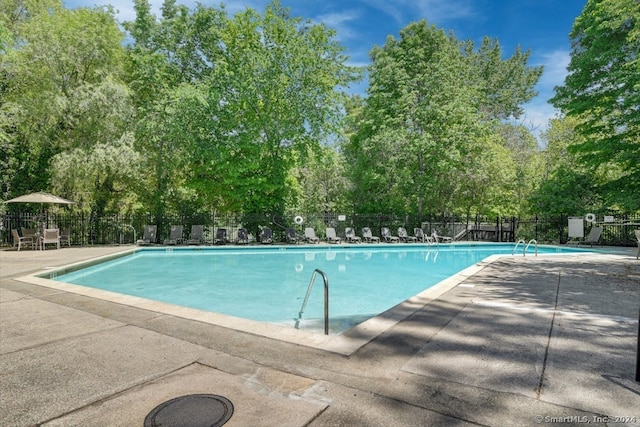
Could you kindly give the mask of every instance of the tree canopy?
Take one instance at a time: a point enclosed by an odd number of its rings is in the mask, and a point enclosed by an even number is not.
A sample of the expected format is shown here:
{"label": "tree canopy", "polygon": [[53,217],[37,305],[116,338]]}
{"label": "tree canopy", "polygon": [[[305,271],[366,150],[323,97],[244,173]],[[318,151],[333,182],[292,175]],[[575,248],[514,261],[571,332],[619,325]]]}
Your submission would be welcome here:
{"label": "tree canopy", "polygon": [[571,59],[568,69],[569,73],[563,86],[556,88],[556,94],[551,101],[568,116],[577,118],[576,130],[583,137],[581,142],[571,145],[583,163],[594,170],[602,168],[612,172],[609,179],[600,185],[600,191],[610,205],[634,209],[640,208],[640,9],[640,2],[624,0],[589,0],[582,13],[576,20],[570,35],[572,46]]}
{"label": "tree canopy", "polygon": [[[352,65],[335,31],[320,23],[294,16],[276,0],[260,11],[248,8],[231,16],[224,7],[178,5],[175,0],[164,0],[158,17],[153,13],[149,0],[134,0],[135,19],[118,25],[112,7],[65,8],[61,0],[6,0],[0,4],[0,190],[5,199],[31,191],[50,190],[79,203],[71,207],[98,216],[113,213],[149,212],[159,221],[168,214],[186,216],[199,213],[276,214],[341,211],[430,215],[475,215],[570,214],[609,208],[638,209],[640,182],[638,131],[639,44],[638,2],[589,0],[571,33],[573,50],[569,76],[552,101],[565,115],[551,122],[543,137],[544,149],[530,131],[517,123],[544,70],[529,64],[530,52],[520,48],[504,53],[498,40],[486,37],[477,45],[423,20],[411,23],[370,51],[370,66],[365,70]],[[367,74],[367,93],[347,94],[349,86]]]}
{"label": "tree canopy", "polygon": [[[352,165],[351,176],[354,183],[354,198],[360,210],[376,212],[381,206],[396,211],[434,214],[456,212],[485,214],[500,210],[500,202],[511,199],[516,166],[508,152],[519,145],[508,146],[508,140],[499,132],[503,125],[499,120],[520,114],[520,104],[534,96],[533,88],[542,70],[538,67],[527,67],[528,55],[518,51],[510,58],[503,60],[499,42],[485,39],[478,51],[470,41],[462,41],[423,20],[409,25],[402,30],[399,38],[389,37],[383,47],[376,47],[371,51],[370,86],[358,123],[359,127],[346,146],[345,151]],[[515,214],[514,207],[502,207],[502,214]],[[522,134],[512,134],[515,140]]]}

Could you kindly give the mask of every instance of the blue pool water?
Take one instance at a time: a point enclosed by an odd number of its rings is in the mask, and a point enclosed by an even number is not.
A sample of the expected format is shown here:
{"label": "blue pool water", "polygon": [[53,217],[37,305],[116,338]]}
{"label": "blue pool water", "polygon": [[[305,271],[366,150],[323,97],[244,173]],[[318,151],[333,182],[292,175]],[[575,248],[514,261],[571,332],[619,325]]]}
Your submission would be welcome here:
{"label": "blue pool water", "polygon": [[[343,330],[384,311],[493,254],[512,254],[512,244],[491,245],[441,245],[434,247],[411,245],[360,245],[346,248],[334,247],[297,248],[293,247],[221,248],[159,248],[143,249],[113,260],[54,277],[53,280],[81,285],[254,320],[283,324],[292,324],[301,308],[312,273],[317,268],[325,272],[328,278],[330,293],[330,319],[343,319]],[[318,276],[304,314],[304,319],[323,319],[323,280]],[[576,252],[576,248],[539,247],[539,253]]]}

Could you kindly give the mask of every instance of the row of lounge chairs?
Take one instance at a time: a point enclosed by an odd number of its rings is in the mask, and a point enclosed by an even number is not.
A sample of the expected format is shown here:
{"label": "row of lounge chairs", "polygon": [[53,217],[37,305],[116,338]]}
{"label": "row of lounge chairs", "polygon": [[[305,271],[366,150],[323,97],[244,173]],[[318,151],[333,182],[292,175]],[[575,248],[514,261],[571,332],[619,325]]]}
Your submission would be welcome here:
{"label": "row of lounge chairs", "polygon": [[[337,236],[336,229],[328,226],[325,230],[326,241],[333,244],[342,243],[343,239],[347,243],[377,243],[382,242],[393,243],[402,242],[406,243],[417,242],[430,243],[451,242],[452,238],[438,236],[436,232],[429,236],[425,235],[421,228],[414,228],[414,236],[409,235],[404,227],[399,227],[397,236],[393,235],[387,227],[381,227],[381,237],[374,236],[369,227],[362,227],[362,236],[357,236],[355,230],[349,227],[345,228],[345,234],[344,238]],[[193,225],[188,239],[184,239],[184,230],[182,225],[172,225],[169,237],[163,241],[163,245],[200,245],[204,243],[204,225]],[[285,234],[285,241],[291,244],[304,243],[319,244],[321,240],[316,234],[313,227],[305,227],[304,235],[300,235],[292,228],[287,228]],[[230,239],[226,228],[218,228],[215,235],[213,244],[224,245],[229,243],[242,244],[249,244],[250,236],[245,228],[238,228],[235,241]],[[147,225],[144,229],[143,237],[137,241],[137,245],[150,245],[157,242],[157,225]],[[262,227],[259,240],[263,244],[270,244],[274,243],[272,230],[268,227]]]}

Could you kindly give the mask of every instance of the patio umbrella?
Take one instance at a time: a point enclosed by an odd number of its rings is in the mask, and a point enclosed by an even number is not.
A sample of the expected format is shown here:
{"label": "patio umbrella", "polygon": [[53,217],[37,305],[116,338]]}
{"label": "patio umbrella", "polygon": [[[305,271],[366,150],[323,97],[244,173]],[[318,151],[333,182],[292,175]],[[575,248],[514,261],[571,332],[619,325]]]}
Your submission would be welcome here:
{"label": "patio umbrella", "polygon": [[33,219],[33,221],[37,222],[39,230],[43,228],[44,220],[44,204],[51,204],[68,205],[76,203],[60,197],[44,192],[36,192],[24,195],[5,201],[5,203],[40,203],[40,210],[38,216]]}
{"label": "patio umbrella", "polygon": [[67,205],[76,203],[66,199],[44,192],[36,192],[17,197],[9,200],[5,201],[5,203],[27,203],[54,204],[63,204]]}

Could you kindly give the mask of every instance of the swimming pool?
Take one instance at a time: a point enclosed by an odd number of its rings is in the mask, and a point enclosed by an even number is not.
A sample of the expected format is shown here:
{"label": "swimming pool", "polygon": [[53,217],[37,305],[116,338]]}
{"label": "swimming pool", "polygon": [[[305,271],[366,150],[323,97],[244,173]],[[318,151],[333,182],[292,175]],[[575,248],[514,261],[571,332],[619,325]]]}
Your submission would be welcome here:
{"label": "swimming pool", "polygon": [[[323,283],[318,277],[300,322],[298,317],[313,271],[319,269],[326,273],[329,283],[329,313],[331,334],[338,334],[389,309],[491,255],[512,255],[514,244],[458,244],[433,246],[397,245],[371,245],[304,247],[265,247],[245,248],[229,247],[207,248],[144,248],[105,262],[72,271],[63,271],[50,274],[52,280],[113,292],[231,316],[303,329],[320,330],[323,323]],[[540,245],[539,253],[565,253],[585,250]]]}

